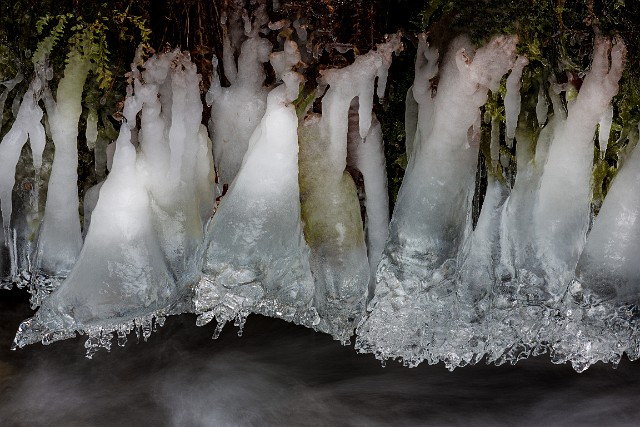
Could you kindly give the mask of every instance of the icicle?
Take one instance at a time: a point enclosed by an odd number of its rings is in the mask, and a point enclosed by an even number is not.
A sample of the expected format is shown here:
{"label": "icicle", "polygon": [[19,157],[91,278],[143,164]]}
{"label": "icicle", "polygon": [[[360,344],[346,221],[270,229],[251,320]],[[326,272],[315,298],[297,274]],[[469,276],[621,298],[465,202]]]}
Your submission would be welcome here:
{"label": "icicle", "polygon": [[289,40],[285,42],[283,51],[275,52],[270,54],[269,60],[275,72],[276,79],[281,80],[284,74],[292,70],[295,65],[300,61],[300,53],[297,44],[293,41]]}
{"label": "icicle", "polygon": [[577,267],[577,274],[583,286],[591,290],[606,300],[614,300],[620,303],[631,303],[640,305],[640,292],[638,288],[640,276],[640,198],[637,189],[640,184],[640,146],[636,147],[622,169],[618,172],[595,221]]}
{"label": "icicle", "polygon": [[544,89],[544,85],[545,84],[541,83],[538,95],[536,107],[536,118],[539,126],[541,127],[545,125],[547,120],[548,112],[548,105]]}
{"label": "icicle", "polygon": [[[438,50],[429,46],[426,40],[426,34],[422,33],[418,38],[419,42],[415,66],[415,75],[413,84],[407,94],[407,106],[405,116],[405,123],[407,151],[407,157],[409,161],[412,158],[422,136],[430,133],[433,124],[434,104],[434,96],[431,81],[438,73]],[[417,105],[413,106],[414,101]]]}
{"label": "icicle", "polygon": [[604,160],[607,148],[607,147],[612,125],[613,115],[613,106],[609,104],[609,106],[601,118],[598,126],[599,130],[599,134],[598,138],[599,144],[600,158]]}
{"label": "icicle", "polygon": [[199,316],[198,324],[202,325],[215,317],[219,325],[252,312],[278,317],[312,327],[318,323],[317,315],[311,306],[314,288],[308,260],[308,249],[304,243],[300,213],[297,166],[298,156],[297,129],[298,121],[287,86],[281,85],[269,92],[265,114],[252,136],[241,168],[207,227],[203,276],[195,290],[195,309]]}
{"label": "icicle", "polygon": [[87,146],[90,150],[94,150],[95,146],[98,136],[98,118],[97,113],[94,109],[90,109],[86,121],[86,129],[85,134]]}
{"label": "icicle", "polygon": [[[406,365],[415,366],[426,358],[433,364],[441,358],[435,351],[447,335],[433,331],[431,327],[449,327],[447,322],[438,320],[437,313],[451,313],[449,319],[455,318],[457,307],[451,304],[456,293],[457,258],[471,229],[471,207],[479,147],[473,129],[479,118],[479,108],[486,102],[488,90],[496,91],[503,75],[512,68],[515,60],[515,37],[496,37],[474,54],[468,39],[458,38],[452,42],[441,66],[431,128],[428,134],[420,134],[419,146],[413,148],[415,155],[406,172],[390,225],[388,241],[378,269],[375,295],[370,305],[368,315],[358,328],[356,346],[359,351],[372,352],[380,359],[401,357]],[[452,367],[458,363],[450,361]]]}
{"label": "icicle", "polygon": [[331,153],[336,169],[344,170],[346,163],[346,156],[348,125],[348,111],[352,99],[358,96],[359,104],[359,132],[361,138],[365,138],[368,134],[371,123],[375,77],[379,77],[378,92],[384,91],[384,86],[380,91],[381,83],[380,76],[385,75],[390,65],[392,54],[401,49],[400,34],[394,34],[386,43],[379,45],[377,50],[358,57],[352,65],[341,69],[322,70],[319,84],[331,86],[323,98],[322,107],[322,126],[328,129],[330,139],[334,148]]}
{"label": "icicle", "polygon": [[16,167],[24,144],[30,139],[32,147],[34,166],[38,171],[42,163],[42,152],[44,148],[45,136],[42,120],[43,112],[38,104],[43,88],[46,83],[43,67],[36,67],[36,74],[23,98],[12,127],[3,138],[0,144],[0,207],[2,211],[2,222],[5,233],[5,240],[9,238],[8,234],[12,212],[12,194],[15,181]]}
{"label": "icicle", "polygon": [[598,122],[605,113],[613,96],[618,92],[618,81],[621,77],[625,53],[625,48],[622,40],[616,39],[613,44],[607,39],[597,38],[595,44],[591,69],[586,76],[577,97],[569,107],[566,121],[558,129],[553,138],[540,184],[537,204],[534,210],[534,225],[536,232],[537,255],[541,261],[547,281],[547,290],[553,297],[557,297],[563,292],[572,276],[579,256],[583,249],[589,224],[591,191],[590,183],[593,159],[593,139]]}
{"label": "icicle", "polygon": [[[270,42],[260,37],[248,38],[243,44],[238,61],[237,73],[230,87],[226,88],[221,87],[215,68],[211,87],[207,95],[207,102],[211,104],[211,119],[209,123],[209,129],[213,145],[215,166],[218,173],[220,189],[232,182],[241,166],[252,133],[258,124],[265,111],[268,89],[263,85],[266,78],[263,63],[269,60],[272,46]],[[234,59],[224,57],[225,71],[227,67],[227,62]],[[289,55],[285,62],[292,60]],[[295,51],[290,53],[295,56]]]}
{"label": "icicle", "polygon": [[[38,341],[49,342],[73,336],[76,331],[89,335],[88,347],[90,356],[101,346],[108,349],[114,330],[122,341],[122,332],[140,328],[145,339],[150,335],[153,318],[159,326],[166,315],[183,312],[191,307],[190,292],[199,275],[199,258],[195,255],[203,235],[203,218],[208,218],[213,205],[213,175],[210,169],[212,163],[206,131],[200,123],[202,110],[199,91],[200,78],[188,55],[176,51],[152,57],[146,62],[142,73],[133,73],[135,92],[130,88],[124,105],[125,117],[115,148],[111,171],[106,180],[88,191],[85,197],[86,238],[78,259],[65,281],[45,300],[35,316],[22,324],[14,344],[19,347]],[[132,129],[136,128],[138,113],[141,121],[139,152],[132,143]]]}
{"label": "icicle", "polygon": [[23,81],[24,77],[22,73],[18,72],[14,78],[6,81],[0,82],[1,85],[5,86],[5,88],[0,95],[0,132],[2,128],[4,116],[4,106],[7,98],[9,94],[15,87],[17,85]]}
{"label": "icicle", "polygon": [[491,163],[492,171],[496,171],[499,163],[500,147],[500,120],[499,116],[493,116],[491,120],[491,134],[490,147]]}
{"label": "icicle", "polygon": [[35,266],[36,271],[46,276],[63,277],[70,272],[79,254],[82,243],[82,236],[78,208],[79,204],[77,167],[78,161],[77,143],[78,123],[82,109],[81,105],[83,88],[91,65],[90,59],[79,52],[73,51],[68,55],[64,76],[58,84],[56,104],[46,108],[52,131],[52,136],[55,147],[55,154],[50,175],[44,216],[39,232]]}
{"label": "icicle", "polygon": [[552,360],[556,363],[570,361],[575,369],[580,372],[599,361],[617,364],[625,351],[631,360],[637,359],[639,340],[637,318],[637,308],[640,303],[640,292],[638,286],[640,278],[640,195],[637,190],[640,183],[640,147],[636,146],[628,160],[616,176],[596,218],[576,268],[576,280],[571,283],[560,310],[562,316],[556,324],[553,337]]}
{"label": "icicle", "polygon": [[510,149],[513,144],[513,140],[515,136],[515,129],[517,125],[521,107],[521,98],[520,91],[522,82],[521,81],[523,70],[528,63],[528,59],[522,56],[518,56],[509,76],[506,81],[506,94],[504,99],[504,103],[506,120],[506,139],[507,145]]}
{"label": "icicle", "polygon": [[[362,173],[364,184],[365,195],[367,243],[367,252],[370,269],[369,297],[373,296],[375,281],[375,273],[383,251],[388,236],[389,216],[389,204],[387,188],[387,180],[381,127],[374,113],[369,133],[365,139],[361,139],[355,131],[355,126],[350,126],[348,163]],[[353,106],[350,110],[350,124],[359,118]]]}

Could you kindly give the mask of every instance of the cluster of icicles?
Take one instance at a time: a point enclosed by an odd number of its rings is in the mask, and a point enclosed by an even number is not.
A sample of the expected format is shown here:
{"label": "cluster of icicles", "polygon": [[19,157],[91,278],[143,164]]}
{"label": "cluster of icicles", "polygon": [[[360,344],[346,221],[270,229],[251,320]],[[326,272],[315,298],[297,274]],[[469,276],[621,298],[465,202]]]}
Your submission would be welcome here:
{"label": "cluster of icicles", "polygon": [[[624,47],[620,40],[596,39],[592,64],[576,97],[565,104],[560,96],[568,87],[541,85],[535,116],[541,131],[518,125],[532,112],[520,110],[520,81],[527,59],[516,56],[516,37],[499,36],[476,51],[466,37],[458,37],[441,55],[420,38],[414,83],[407,96],[406,124],[408,165],[393,215],[389,220],[385,165],[380,125],[372,111],[375,90],[382,101],[392,55],[403,47],[398,34],[343,69],[322,70],[314,98],[322,95],[322,114],[308,112],[309,100],[301,100],[304,30],[283,43],[278,52],[249,25],[241,45],[227,38],[223,68],[231,84],[224,88],[215,72],[206,99],[211,106],[209,129],[201,124],[203,106],[199,91],[200,77],[188,55],[177,51],[156,54],[145,62],[135,58],[118,139],[107,148],[93,112],[87,119],[87,141],[96,151],[96,165],[111,168],[105,180],[85,193],[83,233],[78,213],[77,143],[82,91],[90,64],[80,55],[71,55],[55,100],[46,83],[52,72],[41,64],[18,109],[13,126],[0,143],[0,199],[4,234],[0,270],[6,288],[13,284],[30,287],[35,315],[20,325],[13,348],[40,341],[45,344],[86,333],[88,357],[102,347],[109,349],[114,335],[122,346],[132,330],[146,338],[168,315],[194,311],[200,326],[216,319],[216,336],[228,321],[241,327],[251,312],[277,317],[327,333],[347,344],[356,331],[356,350],[375,354],[380,360],[397,359],[409,366],[443,361],[449,369],[486,360],[498,364],[549,351],[554,362],[570,361],[579,372],[597,361],[617,363],[625,352],[632,360],[639,357],[638,313],[640,274],[640,148],[636,149],[637,133],[632,132],[619,171],[597,217],[590,214],[594,137],[599,125],[601,149],[605,150],[611,121],[611,104],[623,69]],[[505,140],[516,149],[517,173],[511,183],[491,172],[477,224],[473,225],[472,210],[480,143],[481,108],[506,75]],[[496,119],[492,133],[490,170],[506,166],[499,154],[500,128]],[[264,64],[269,60],[280,85],[266,88]],[[56,147],[52,162],[42,161],[48,137]],[[38,204],[46,174],[47,197],[43,216]],[[16,174],[32,174],[28,185],[15,186]],[[353,175],[364,188],[363,210]],[[3,100],[20,78],[7,82]]]}

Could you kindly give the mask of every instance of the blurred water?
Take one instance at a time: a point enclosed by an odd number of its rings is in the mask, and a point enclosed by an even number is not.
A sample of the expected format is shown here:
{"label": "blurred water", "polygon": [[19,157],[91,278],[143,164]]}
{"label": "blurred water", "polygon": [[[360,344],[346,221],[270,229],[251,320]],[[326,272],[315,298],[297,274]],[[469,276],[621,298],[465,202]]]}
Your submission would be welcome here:
{"label": "blurred water", "polygon": [[235,328],[226,327],[218,341],[209,339],[215,326],[195,327],[195,316],[174,317],[146,343],[136,344],[133,337],[125,348],[115,347],[110,354],[101,351],[91,360],[84,359],[84,339],[66,340],[47,347],[36,345],[14,352],[8,350],[18,323],[30,315],[27,294],[15,291],[0,291],[0,426],[224,426],[228,425],[319,426],[435,425],[440,426],[634,426],[640,422],[640,364],[623,361],[617,371],[600,364],[579,375],[568,366],[553,366],[545,356],[521,362],[515,366],[479,366],[457,369],[451,374],[442,366],[422,365],[411,370],[393,363],[384,368],[370,355],[356,355],[352,348],[341,346],[326,335],[280,321],[250,315],[242,338],[237,337]]}

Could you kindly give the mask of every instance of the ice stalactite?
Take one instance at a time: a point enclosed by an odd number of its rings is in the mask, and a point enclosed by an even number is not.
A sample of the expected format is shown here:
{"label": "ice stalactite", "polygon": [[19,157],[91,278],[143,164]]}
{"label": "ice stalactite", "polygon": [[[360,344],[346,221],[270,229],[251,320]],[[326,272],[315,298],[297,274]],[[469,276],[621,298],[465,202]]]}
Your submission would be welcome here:
{"label": "ice stalactite", "polygon": [[506,139],[507,145],[510,149],[513,144],[513,140],[515,136],[515,132],[521,108],[521,98],[520,91],[522,82],[521,80],[524,67],[528,64],[528,58],[519,55],[514,66],[506,80],[506,92],[504,100],[504,104],[506,120]]}
{"label": "ice stalactite", "polygon": [[220,191],[229,186],[239,170],[251,136],[265,112],[268,88],[264,86],[266,75],[263,63],[268,62],[272,47],[269,41],[259,36],[260,27],[266,22],[259,12],[253,22],[248,21],[249,30],[244,37],[236,64],[233,45],[239,43],[243,36],[238,28],[239,22],[229,22],[226,26],[223,59],[223,68],[226,76],[230,83],[230,87],[222,87],[217,71],[218,61],[214,56],[212,84],[206,96],[207,103],[211,106],[211,116],[209,128],[213,143],[215,165],[219,178]]}
{"label": "ice stalactite", "polygon": [[542,81],[538,92],[538,96],[536,106],[536,117],[538,125],[541,127],[545,125],[547,120],[548,114],[548,108],[549,106],[546,98],[546,94],[544,88],[544,84]]}
{"label": "ice stalactite", "polygon": [[309,250],[303,239],[298,186],[298,152],[297,117],[286,85],[282,84],[269,93],[265,115],[251,137],[248,149],[239,172],[207,227],[203,276],[196,288],[195,305],[199,325],[206,324],[215,318],[217,322],[216,335],[220,332],[225,323],[234,319],[241,326],[248,315],[253,312],[281,318],[312,327],[319,322],[313,303],[313,281],[308,261]]}
{"label": "ice stalactite", "polygon": [[365,221],[367,256],[370,269],[370,278],[368,292],[369,297],[373,296],[375,281],[375,274],[388,236],[389,216],[389,203],[387,187],[387,179],[381,125],[373,113],[372,125],[366,138],[361,138],[358,129],[357,100],[353,101],[349,114],[348,164],[362,174],[365,193]]}
{"label": "ice stalactite", "polygon": [[560,296],[572,278],[578,259],[584,247],[589,221],[591,193],[590,179],[593,162],[593,143],[596,126],[607,109],[612,98],[618,91],[618,81],[622,74],[625,51],[623,41],[616,39],[612,42],[608,39],[598,38],[595,43],[591,68],[586,76],[575,101],[569,104],[566,121],[559,123],[550,146],[533,212],[533,225],[535,230],[536,256],[540,261],[545,283],[542,291],[548,293],[548,297],[555,298]]}
{"label": "ice stalactite", "polygon": [[[340,341],[348,342],[365,308],[371,276],[369,261],[377,264],[386,235],[388,223],[388,201],[386,197],[386,181],[380,127],[372,112],[376,77],[384,73],[390,65],[393,53],[401,50],[400,35],[393,35],[387,43],[378,46],[376,50],[356,58],[355,63],[345,68],[322,71],[321,83],[330,85],[322,101],[322,115],[309,114],[300,126],[300,188],[305,237],[311,249],[311,266],[315,282],[315,304],[321,319],[318,329],[331,334]],[[363,174],[366,197],[366,213],[369,234],[366,242],[356,188],[352,178],[346,170],[349,140],[351,144],[354,166]],[[378,93],[381,97],[385,89],[378,85]]]}
{"label": "ice stalactite", "polygon": [[613,114],[613,106],[609,105],[600,120],[598,127],[599,131],[598,133],[598,137],[600,156],[601,160],[605,158],[607,148],[612,126]]}
{"label": "ice stalactite", "polygon": [[[200,122],[202,107],[199,95],[200,78],[186,53],[170,52],[151,57],[144,65],[144,71],[133,70],[135,92],[130,88],[123,110],[125,119],[117,139],[110,173],[99,189],[99,196],[90,216],[90,225],[79,257],[68,276],[54,292],[45,299],[34,317],[23,322],[13,344],[18,348],[40,340],[46,344],[80,333],[90,335],[86,344],[88,357],[101,347],[110,348],[112,335],[117,332],[119,346],[124,344],[128,333],[136,328],[146,340],[152,328],[162,324],[166,315],[191,310],[191,291],[199,274],[199,264],[196,252],[203,235],[202,206],[212,206],[214,195],[208,139]],[[139,149],[132,144],[132,132],[140,115]]]}
{"label": "ice stalactite", "polygon": [[590,232],[584,250],[581,254],[576,269],[576,280],[571,283],[562,305],[562,321],[555,332],[552,349],[552,359],[556,364],[570,361],[576,370],[582,371],[598,361],[618,363],[625,351],[631,360],[640,358],[640,332],[637,321],[637,308],[640,303],[640,293],[638,285],[640,278],[640,198],[637,191],[640,180],[640,148],[636,145],[630,156],[616,176]]}
{"label": "ice stalactite", "polygon": [[406,102],[405,123],[407,160],[410,161],[414,154],[415,147],[419,144],[421,136],[429,134],[433,125],[434,103],[434,92],[431,81],[438,74],[438,51],[427,43],[426,34],[419,34],[418,41],[418,49],[416,58],[414,83],[407,92]]}
{"label": "ice stalactite", "polygon": [[56,100],[45,98],[45,105],[55,148],[55,153],[48,185],[47,199],[44,216],[39,231],[35,259],[34,271],[36,275],[34,284],[36,293],[47,292],[56,287],[59,281],[68,275],[76,262],[82,246],[82,235],[79,215],[78,176],[77,172],[78,160],[77,140],[78,134],[78,123],[82,110],[82,93],[89,72],[92,66],[88,56],[77,50],[73,50],[68,56],[63,78],[58,83]]}
{"label": "ice stalactite", "polygon": [[4,122],[4,109],[5,103],[9,94],[18,84],[22,82],[24,78],[23,74],[19,72],[14,78],[0,82],[0,84],[6,88],[0,93],[0,130],[2,130],[2,126]]}
{"label": "ice stalactite", "polygon": [[369,278],[365,240],[356,187],[350,175],[345,170],[346,162],[341,166],[327,161],[327,153],[331,148],[329,140],[322,136],[321,119],[320,115],[308,115],[300,127],[299,133],[300,149],[300,183],[301,209],[305,238],[311,250],[310,262],[315,282],[315,304],[322,318],[320,329],[343,341],[348,340],[352,334],[354,320],[362,314],[366,300],[366,291]]}
{"label": "ice stalactite", "polygon": [[27,266],[18,266],[17,239],[28,239],[32,232],[20,230],[20,234],[12,225],[13,202],[12,198],[15,182],[16,170],[24,144],[29,140],[31,149],[33,166],[35,174],[34,181],[38,182],[42,160],[42,153],[44,149],[46,140],[44,127],[42,123],[43,111],[39,104],[47,83],[47,66],[39,62],[36,66],[36,74],[23,97],[14,122],[12,126],[0,143],[0,208],[2,212],[3,239],[0,245],[0,279],[5,283],[19,281],[17,269]]}
{"label": "ice stalactite", "polygon": [[[572,341],[572,332],[560,339],[556,329],[567,322],[561,321],[564,302],[560,300],[574,276],[576,264],[584,246],[590,219],[591,185],[590,181],[593,161],[593,141],[597,124],[617,90],[617,82],[621,74],[625,48],[620,42],[596,39],[593,63],[576,98],[569,100],[567,112],[558,96],[563,91],[574,91],[570,84],[561,86],[552,81],[549,93],[553,106],[553,115],[535,140],[533,129],[523,122],[516,132],[517,173],[513,189],[506,203],[501,228],[501,261],[497,269],[498,277],[494,289],[494,301],[491,315],[492,335],[487,348],[488,360],[498,363],[512,362],[547,351],[555,346],[563,347],[566,340]],[[546,117],[543,96],[539,95],[536,111],[538,124],[546,123]],[[562,352],[557,351],[553,359],[562,360]]]}
{"label": "ice stalactite", "polygon": [[[532,214],[541,177],[556,126],[563,119],[554,115],[538,135],[526,122],[524,113],[515,132],[517,171],[513,186],[504,204],[499,225],[499,243],[500,259],[494,262],[495,278],[493,282],[490,313],[487,321],[489,330],[486,345],[487,360],[501,364],[508,360],[514,361],[527,356],[532,352],[541,351],[538,347],[538,331],[548,312],[543,306],[525,303],[538,291],[534,287],[539,284],[537,276],[531,272],[537,271],[536,257],[533,232],[531,226],[533,219]],[[504,354],[508,348],[513,353]]]}
{"label": "ice stalactite", "polygon": [[440,67],[440,78],[434,102],[433,124],[428,134],[421,134],[414,151],[415,157],[407,169],[390,226],[390,236],[378,270],[376,293],[369,307],[367,317],[358,328],[357,347],[360,351],[373,352],[379,359],[400,358],[411,367],[426,359],[435,363],[440,360],[440,355],[431,355],[432,343],[446,340],[448,336],[435,336],[431,324],[440,322],[438,315],[452,315],[450,301],[456,290],[457,257],[471,231],[471,199],[473,194],[478,153],[478,138],[474,136],[480,113],[479,108],[486,102],[488,90],[497,91],[501,77],[514,65],[516,38],[501,35],[474,53],[469,41],[462,37],[456,39],[451,45]]}

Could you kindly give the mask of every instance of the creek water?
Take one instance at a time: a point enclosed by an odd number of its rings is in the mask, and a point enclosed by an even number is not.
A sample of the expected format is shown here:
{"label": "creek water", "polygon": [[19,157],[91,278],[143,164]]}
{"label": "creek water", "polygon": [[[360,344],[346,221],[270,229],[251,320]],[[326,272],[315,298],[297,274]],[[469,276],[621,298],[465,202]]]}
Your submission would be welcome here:
{"label": "creek water", "polygon": [[249,317],[242,337],[237,337],[237,327],[227,326],[218,340],[210,340],[215,325],[196,327],[194,315],[173,316],[146,342],[137,343],[134,335],[123,349],[114,344],[111,353],[100,351],[91,361],[84,357],[84,338],[69,339],[46,347],[39,344],[16,351],[8,350],[19,322],[30,316],[27,293],[19,290],[0,291],[0,426],[236,426],[385,426],[437,425],[445,426],[637,426],[640,414],[640,363],[623,359],[618,368],[598,363],[580,375],[567,365],[552,365],[547,356],[524,360],[513,366],[488,366],[483,363],[449,372],[442,365],[430,366],[424,364],[411,370],[391,361],[384,367],[370,355],[359,355],[350,347],[344,347],[326,335],[282,321],[254,315]]}

